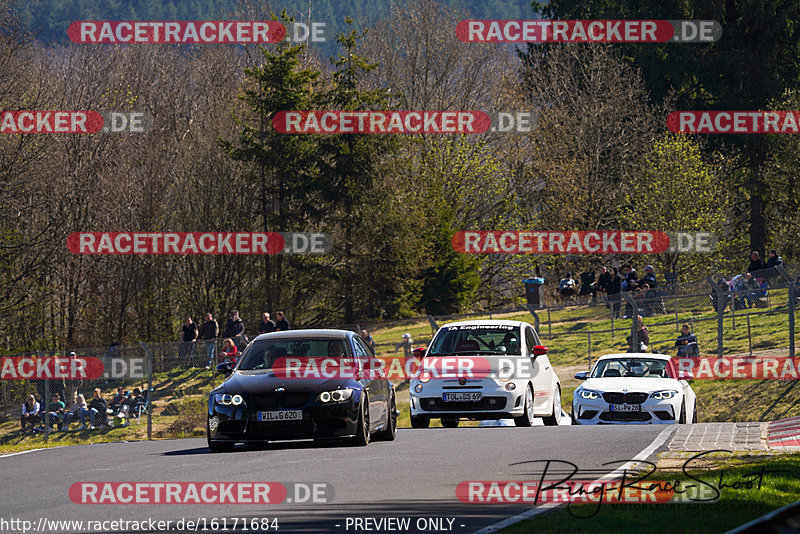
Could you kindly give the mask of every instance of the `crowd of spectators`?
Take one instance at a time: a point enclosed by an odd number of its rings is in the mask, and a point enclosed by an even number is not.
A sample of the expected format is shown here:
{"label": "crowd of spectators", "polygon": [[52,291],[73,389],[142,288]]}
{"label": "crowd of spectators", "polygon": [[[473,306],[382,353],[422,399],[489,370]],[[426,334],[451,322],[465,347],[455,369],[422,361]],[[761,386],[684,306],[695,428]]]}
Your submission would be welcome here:
{"label": "crowd of spectators", "polygon": [[138,387],[126,392],[123,387],[118,387],[117,392],[109,404],[103,399],[101,388],[94,388],[92,399],[88,404],[84,395],[74,391],[71,405],[67,408],[64,397],[64,392],[52,394],[47,410],[42,409],[43,403],[38,402],[33,394],[29,394],[21,407],[21,433],[42,432],[47,425],[51,431],[68,431],[72,422],[81,421],[77,430],[84,430],[88,421],[90,430],[102,427],[127,426],[129,419],[135,415],[139,417],[146,407],[147,400]]}
{"label": "crowd of spectators", "polygon": [[[560,281],[558,291],[560,296],[566,299],[574,296],[591,298],[591,303],[595,305],[598,301],[598,294],[611,307],[614,318],[621,318],[621,292],[630,292],[637,304],[637,313],[646,316],[655,315],[664,312],[655,271],[652,265],[647,265],[644,269],[644,274],[640,277],[633,265],[625,264],[618,268],[602,266],[598,275],[592,270],[587,270],[580,274],[580,289],[569,271]],[[623,318],[633,317],[634,311],[630,305],[626,303],[626,309]]]}

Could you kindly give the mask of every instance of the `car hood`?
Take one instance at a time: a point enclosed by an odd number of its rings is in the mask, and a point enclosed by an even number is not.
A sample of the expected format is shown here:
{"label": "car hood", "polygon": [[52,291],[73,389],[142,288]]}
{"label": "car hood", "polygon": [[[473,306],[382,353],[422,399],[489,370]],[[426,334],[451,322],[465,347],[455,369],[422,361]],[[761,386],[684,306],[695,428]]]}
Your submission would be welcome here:
{"label": "car hood", "polygon": [[359,382],[351,378],[305,379],[287,378],[283,376],[277,376],[273,373],[261,371],[245,371],[234,373],[222,384],[213,390],[213,393],[225,392],[232,394],[240,394],[244,393],[259,394],[270,393],[281,387],[288,392],[317,392],[333,390],[341,387],[360,388]]}
{"label": "car hood", "polygon": [[671,378],[639,377],[608,377],[604,378],[592,378],[585,381],[580,387],[586,389],[602,392],[621,392],[626,389],[630,392],[652,392],[669,389],[681,391],[680,383],[676,380]]}

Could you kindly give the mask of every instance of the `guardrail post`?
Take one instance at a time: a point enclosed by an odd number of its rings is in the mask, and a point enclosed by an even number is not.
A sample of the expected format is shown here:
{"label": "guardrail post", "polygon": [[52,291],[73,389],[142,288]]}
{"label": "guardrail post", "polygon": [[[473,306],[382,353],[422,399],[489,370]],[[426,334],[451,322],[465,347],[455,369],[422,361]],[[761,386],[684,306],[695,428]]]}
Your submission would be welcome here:
{"label": "guardrail post", "polygon": [[526,304],[526,306],[527,310],[531,313],[534,319],[534,325],[537,335],[540,335],[540,321],[539,317],[534,308],[532,304]]}
{"label": "guardrail post", "polygon": [[430,315],[426,315],[427,319],[432,329],[432,336],[435,335],[436,331],[438,330],[438,326],[433,316]]}
{"label": "guardrail post", "polygon": [[148,374],[147,397],[145,406],[147,413],[147,439],[152,441],[152,379],[154,362],[152,353],[143,341],[139,343],[142,349],[148,357]]}
{"label": "guardrail post", "polygon": [[789,336],[789,354],[792,359],[795,355],[795,293],[796,285],[795,281],[788,273],[782,265],[774,267],[777,271],[788,283],[788,310]]}
{"label": "guardrail post", "polygon": [[547,318],[548,324],[548,337],[552,337],[552,333],[551,316],[551,311],[549,307],[547,309],[548,320]]}
{"label": "guardrail post", "polygon": [[[718,317],[718,333],[717,337],[718,343],[717,352],[719,357],[723,356],[724,349],[723,342],[723,334],[724,326],[723,322],[724,314],[724,307],[723,296],[727,294],[727,290],[724,294],[718,285],[709,277],[707,277],[707,281],[711,287],[716,297],[715,301],[715,305]],[[731,303],[732,308],[736,307],[733,301]]]}
{"label": "guardrail post", "polygon": [[590,331],[588,332],[587,333],[587,337],[588,357],[588,365],[591,370],[592,361],[591,352],[591,331]]}

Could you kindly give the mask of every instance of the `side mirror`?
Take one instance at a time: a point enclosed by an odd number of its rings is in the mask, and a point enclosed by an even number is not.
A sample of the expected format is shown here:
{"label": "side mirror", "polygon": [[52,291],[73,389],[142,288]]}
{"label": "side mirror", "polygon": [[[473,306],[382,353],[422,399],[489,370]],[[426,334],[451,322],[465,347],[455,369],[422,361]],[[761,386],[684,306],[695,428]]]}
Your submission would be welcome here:
{"label": "side mirror", "polygon": [[690,380],[694,379],[694,375],[691,371],[683,370],[679,370],[678,373],[678,379],[681,380]]}
{"label": "side mirror", "polygon": [[545,346],[541,345],[537,345],[535,346],[534,346],[532,351],[534,356],[544,355],[548,353],[548,350]]}
{"label": "side mirror", "polygon": [[413,357],[419,359],[423,358],[426,348],[426,347],[422,346],[424,347],[420,347],[413,349],[412,354]]}
{"label": "side mirror", "polygon": [[574,379],[584,380],[588,379],[589,372],[587,371],[582,371],[584,372],[579,372],[574,375]]}
{"label": "side mirror", "polygon": [[216,373],[225,375],[229,375],[233,372],[233,368],[234,364],[230,362],[224,362],[217,365],[215,369]]}

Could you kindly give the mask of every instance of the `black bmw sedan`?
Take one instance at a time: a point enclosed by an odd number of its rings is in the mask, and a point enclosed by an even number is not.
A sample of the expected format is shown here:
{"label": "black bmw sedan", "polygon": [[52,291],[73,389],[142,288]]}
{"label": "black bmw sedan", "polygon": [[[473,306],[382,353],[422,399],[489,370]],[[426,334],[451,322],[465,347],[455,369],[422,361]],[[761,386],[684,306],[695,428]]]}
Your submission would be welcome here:
{"label": "black bmw sedan", "polygon": [[347,330],[295,330],[258,335],[248,346],[234,366],[223,362],[216,371],[228,375],[225,381],[211,391],[208,402],[207,440],[209,449],[214,452],[228,452],[233,450],[236,443],[264,443],[268,441],[307,439],[346,439],[357,445],[367,445],[370,440],[391,440],[395,438],[397,413],[394,387],[382,373],[371,372],[370,365],[376,357],[357,334]]}

